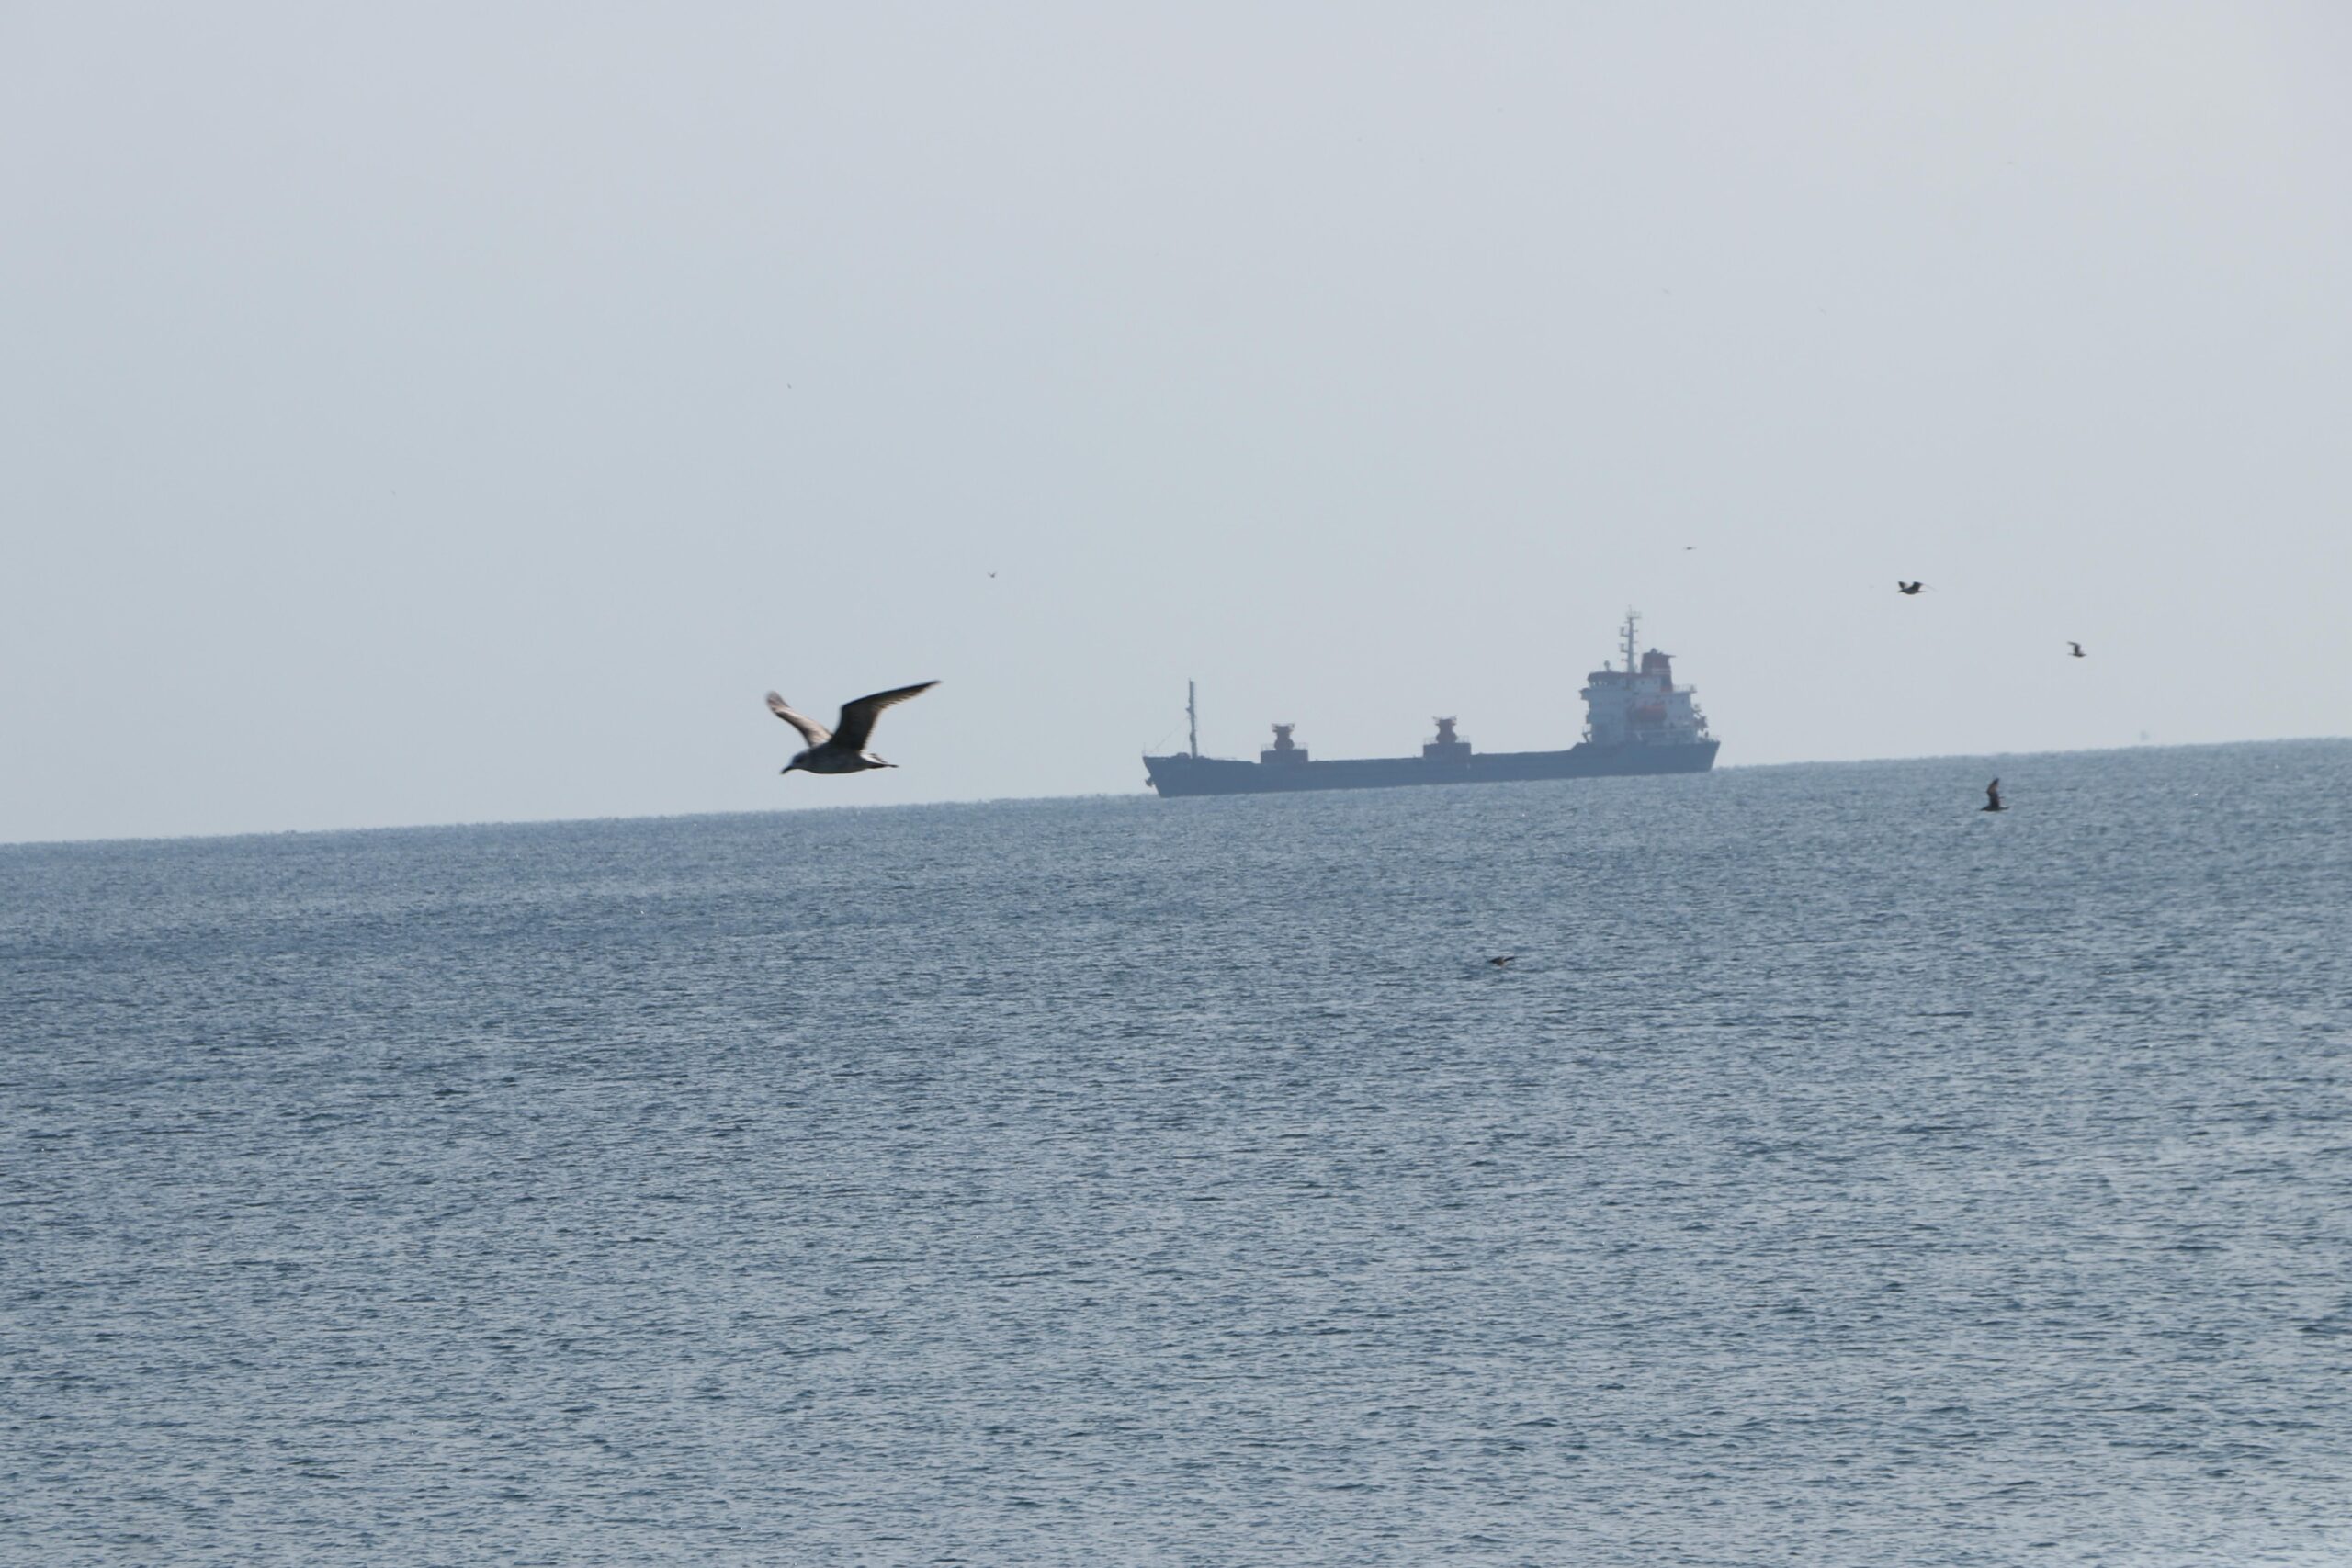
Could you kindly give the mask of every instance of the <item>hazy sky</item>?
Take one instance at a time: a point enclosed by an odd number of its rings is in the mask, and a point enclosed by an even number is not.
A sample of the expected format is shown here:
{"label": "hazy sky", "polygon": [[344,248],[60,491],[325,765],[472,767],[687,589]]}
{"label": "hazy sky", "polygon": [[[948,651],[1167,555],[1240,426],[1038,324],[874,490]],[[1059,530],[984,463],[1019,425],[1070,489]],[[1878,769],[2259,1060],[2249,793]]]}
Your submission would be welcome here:
{"label": "hazy sky", "polygon": [[[1205,750],[1249,756],[1278,718],[1320,756],[1408,752],[1442,712],[1491,750],[1569,744],[1581,680],[1636,604],[1724,738],[1723,764],[2352,733],[2352,11],[2339,5],[1568,6],[108,6],[74,1],[0,10],[0,840],[1136,791],[1142,749],[1180,745],[1185,678],[1201,682]],[[933,676],[946,683],[882,723],[876,744],[904,771],[842,780],[776,776],[796,739],[760,703],[771,684],[805,707]]]}

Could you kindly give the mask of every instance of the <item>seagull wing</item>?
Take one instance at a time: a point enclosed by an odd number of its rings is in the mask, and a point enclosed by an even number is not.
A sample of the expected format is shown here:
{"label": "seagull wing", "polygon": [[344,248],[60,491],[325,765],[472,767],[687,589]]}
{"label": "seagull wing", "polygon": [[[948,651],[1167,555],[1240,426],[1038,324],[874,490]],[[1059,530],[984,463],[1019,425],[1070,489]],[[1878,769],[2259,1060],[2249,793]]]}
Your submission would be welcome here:
{"label": "seagull wing", "polygon": [[840,712],[835,739],[843,747],[860,750],[865,748],[876,720],[883,710],[922,694],[940,682],[931,681],[866,695],[844,704]]}
{"label": "seagull wing", "polygon": [[776,716],[792,726],[803,735],[808,745],[812,747],[823,745],[831,737],[830,732],[819,722],[796,710],[775,692],[770,691],[765,697],[767,706]]}

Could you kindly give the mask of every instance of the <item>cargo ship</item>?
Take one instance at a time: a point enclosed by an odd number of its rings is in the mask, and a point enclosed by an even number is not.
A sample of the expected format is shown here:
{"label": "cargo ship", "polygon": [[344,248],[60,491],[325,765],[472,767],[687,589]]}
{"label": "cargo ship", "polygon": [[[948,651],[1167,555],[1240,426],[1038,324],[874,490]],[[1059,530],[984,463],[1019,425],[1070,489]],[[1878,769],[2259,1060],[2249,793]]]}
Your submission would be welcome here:
{"label": "cargo ship", "polygon": [[1675,685],[1670,656],[1653,648],[1635,656],[1639,615],[1629,612],[1622,634],[1623,667],[1593,671],[1581,693],[1588,708],[1582,741],[1562,751],[1478,752],[1457,731],[1456,717],[1434,718],[1437,735],[1421,746],[1419,756],[1315,761],[1295,738],[1295,723],[1273,724],[1273,745],[1261,751],[1257,761],[1201,756],[1199,750],[1196,694],[1188,690],[1189,750],[1181,754],[1144,757],[1150,784],[1161,797],[1697,773],[1711,770],[1718,749],[1690,687]]}

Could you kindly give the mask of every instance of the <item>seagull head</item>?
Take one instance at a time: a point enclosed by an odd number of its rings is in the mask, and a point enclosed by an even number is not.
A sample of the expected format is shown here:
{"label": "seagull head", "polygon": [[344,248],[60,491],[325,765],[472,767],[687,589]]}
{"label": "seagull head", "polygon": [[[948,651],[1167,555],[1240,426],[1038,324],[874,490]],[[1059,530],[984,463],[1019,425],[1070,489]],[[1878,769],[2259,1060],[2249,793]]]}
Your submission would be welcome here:
{"label": "seagull head", "polygon": [[808,771],[805,766],[808,751],[804,750],[796,755],[779,773],[787,774],[796,770]]}

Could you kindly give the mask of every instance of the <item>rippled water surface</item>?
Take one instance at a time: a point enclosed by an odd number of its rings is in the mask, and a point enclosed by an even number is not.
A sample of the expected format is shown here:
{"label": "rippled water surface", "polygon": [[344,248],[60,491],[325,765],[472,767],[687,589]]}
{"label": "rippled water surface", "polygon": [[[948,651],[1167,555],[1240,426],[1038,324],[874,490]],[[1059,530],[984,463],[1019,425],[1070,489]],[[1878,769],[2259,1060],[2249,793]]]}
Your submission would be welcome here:
{"label": "rippled water surface", "polygon": [[2319,1563],[2352,1561],[2352,742],[2001,759],[2008,815],[1976,813],[1987,765],[1969,761],[1726,771],[1712,776],[1202,801],[1105,800],[660,821],[0,850],[0,1560],[30,1563]]}

